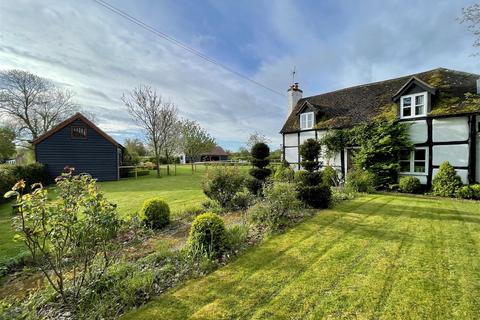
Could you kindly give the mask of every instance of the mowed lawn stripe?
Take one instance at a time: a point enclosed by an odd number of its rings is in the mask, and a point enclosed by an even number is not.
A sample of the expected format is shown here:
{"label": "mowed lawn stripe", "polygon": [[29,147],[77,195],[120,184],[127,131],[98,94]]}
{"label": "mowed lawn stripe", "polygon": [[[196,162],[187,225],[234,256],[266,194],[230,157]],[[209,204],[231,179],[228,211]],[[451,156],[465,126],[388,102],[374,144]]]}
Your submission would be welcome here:
{"label": "mowed lawn stripe", "polygon": [[[292,229],[288,233],[291,237],[276,237],[267,242],[255,251],[256,255],[251,255],[245,254],[243,263],[238,264],[234,261],[231,265],[234,270],[229,269],[225,273],[225,269],[221,269],[211,275],[211,279],[206,278],[202,280],[193,282],[186,291],[179,290],[178,294],[185,298],[185,305],[193,310],[198,309],[199,306],[211,303],[221,295],[227,294],[233,290],[238,291],[242,284],[252,278],[262,278],[266,261],[276,266],[280,265],[278,260],[283,259],[285,255],[291,256],[291,250],[296,251],[311,247],[315,244],[315,239],[322,235],[325,242],[333,244],[337,242],[339,236],[329,240],[327,234],[323,235],[322,230],[328,229],[331,225],[338,224],[343,224],[350,225],[361,217],[357,215],[339,215],[334,212],[326,212],[324,218],[317,224],[309,224],[305,223],[298,226],[293,233]],[[352,202],[345,206],[345,208],[356,207],[363,207],[378,197],[372,197],[361,202]],[[343,221],[348,219],[348,223]],[[289,259],[287,262],[292,263]]]}
{"label": "mowed lawn stripe", "polygon": [[[277,294],[294,279],[298,278],[310,268],[317,260],[335,250],[338,245],[343,242],[343,237],[354,237],[349,235],[357,228],[364,224],[369,224],[373,222],[367,222],[369,214],[354,214],[355,219],[332,224],[322,231],[328,232],[333,236],[326,236],[327,233],[320,232],[315,234],[300,246],[293,247],[296,250],[291,250],[273,261],[266,263],[263,267],[260,272],[256,271],[254,275],[243,280],[240,285],[235,287],[230,292],[222,292],[222,296],[218,297],[213,303],[217,309],[228,310],[227,318],[250,318],[252,313],[263,305],[268,304],[273,297]],[[204,315],[206,311],[210,311],[211,307],[207,305],[196,312],[193,317]],[[350,254],[360,249],[361,244],[352,242],[353,247],[350,252]],[[362,205],[358,210],[371,211],[366,205]],[[238,300],[239,296],[247,297],[247,299]],[[347,215],[353,215],[349,211]]]}
{"label": "mowed lawn stripe", "polygon": [[[253,318],[257,319],[270,318],[282,318],[305,319],[309,314],[313,314],[316,307],[326,308],[324,304],[331,299],[335,299],[335,292],[347,281],[353,276],[362,265],[369,265],[375,261],[375,252],[380,249],[375,248],[380,245],[382,236],[384,237],[398,218],[392,217],[385,218],[374,214],[369,220],[358,225],[352,232],[344,237],[335,248],[319,259],[313,262],[309,268],[303,271],[302,275],[292,280],[292,282],[283,288],[281,294],[257,312]],[[371,213],[375,213],[392,202],[385,201],[384,205],[372,209]],[[373,229],[377,233],[375,237],[368,236]],[[322,242],[321,238],[317,241]]]}

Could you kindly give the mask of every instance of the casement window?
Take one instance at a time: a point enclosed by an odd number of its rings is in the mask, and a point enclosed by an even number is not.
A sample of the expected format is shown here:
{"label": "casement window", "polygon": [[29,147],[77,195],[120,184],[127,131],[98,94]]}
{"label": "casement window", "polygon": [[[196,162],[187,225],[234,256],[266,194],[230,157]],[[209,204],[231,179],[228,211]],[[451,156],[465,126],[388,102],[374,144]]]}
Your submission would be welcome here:
{"label": "casement window", "polygon": [[87,137],[87,128],[84,126],[72,126],[71,129],[71,138],[74,139],[86,139]]}
{"label": "casement window", "polygon": [[426,92],[422,93],[403,96],[401,97],[401,101],[400,118],[412,118],[417,117],[426,116],[427,108],[427,93]]}
{"label": "casement window", "polygon": [[421,175],[423,174],[427,174],[428,165],[427,160],[427,148],[416,148],[415,150],[402,152],[400,156],[400,172],[403,173],[417,174]]}
{"label": "casement window", "polygon": [[312,129],[314,125],[314,113],[312,112],[306,112],[308,113],[304,113],[300,114],[300,129]]}

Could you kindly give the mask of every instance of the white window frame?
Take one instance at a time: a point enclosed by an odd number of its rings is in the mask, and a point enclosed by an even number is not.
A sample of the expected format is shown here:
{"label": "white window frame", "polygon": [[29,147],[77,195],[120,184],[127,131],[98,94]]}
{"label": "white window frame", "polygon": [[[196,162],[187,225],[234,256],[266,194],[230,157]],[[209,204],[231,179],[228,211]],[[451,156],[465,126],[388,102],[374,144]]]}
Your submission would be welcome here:
{"label": "white window frame", "polygon": [[[315,121],[314,112],[308,112],[300,114],[300,129],[303,130],[308,129],[312,129]],[[309,123],[309,118],[311,115],[311,123]]]}
{"label": "white window frame", "polygon": [[[428,104],[428,93],[426,92],[421,92],[423,93],[418,93],[414,94],[401,96],[400,101],[400,118],[403,119],[416,118],[426,116],[427,112]],[[423,113],[421,114],[416,115],[416,106],[415,101],[417,96],[423,96],[423,102],[424,100],[423,109]],[[410,107],[411,111],[411,115],[409,116],[404,116],[404,100],[405,98],[409,98],[411,99],[411,103]]]}
{"label": "white window frame", "polygon": [[[410,153],[409,161],[410,163],[410,169],[408,172],[404,171],[400,171],[400,174],[419,175],[428,175],[429,167],[429,160],[428,162],[429,156],[429,151],[427,147],[417,147],[415,148]],[[418,150],[425,150],[425,172],[415,172],[415,151],[417,151]]]}

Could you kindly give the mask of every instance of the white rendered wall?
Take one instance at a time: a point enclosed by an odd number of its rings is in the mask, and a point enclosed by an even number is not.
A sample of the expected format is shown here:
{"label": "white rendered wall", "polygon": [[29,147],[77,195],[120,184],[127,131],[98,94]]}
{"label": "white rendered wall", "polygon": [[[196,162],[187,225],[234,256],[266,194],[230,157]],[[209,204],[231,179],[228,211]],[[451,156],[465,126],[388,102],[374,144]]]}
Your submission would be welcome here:
{"label": "white rendered wall", "polygon": [[467,117],[460,117],[456,118],[435,119],[432,121],[433,133],[433,142],[461,141],[467,140],[469,136],[469,126]]}
{"label": "white rendered wall", "polygon": [[462,144],[460,145],[441,145],[433,146],[433,165],[440,165],[447,160],[453,166],[468,166],[469,151],[468,144]]}
{"label": "white rendered wall", "polygon": [[297,147],[294,147],[290,148],[285,148],[285,160],[289,163],[297,163],[298,161],[298,149]]}
{"label": "white rendered wall", "polygon": [[301,132],[300,135],[300,144],[302,144],[308,139],[315,139],[315,131],[308,131],[304,132]]}
{"label": "white rendered wall", "polygon": [[297,133],[294,133],[290,134],[285,134],[285,147],[293,146],[297,146],[298,144],[298,135]]}
{"label": "white rendered wall", "polygon": [[[460,169],[456,169],[456,173],[461,177],[463,185],[464,184],[468,184],[468,170]],[[439,169],[433,169],[433,178],[438,173]]]}
{"label": "white rendered wall", "polygon": [[417,121],[412,121],[408,123],[410,124],[409,131],[410,138],[413,144],[423,143],[427,142],[428,136],[428,129],[427,125],[426,120],[419,120]]}

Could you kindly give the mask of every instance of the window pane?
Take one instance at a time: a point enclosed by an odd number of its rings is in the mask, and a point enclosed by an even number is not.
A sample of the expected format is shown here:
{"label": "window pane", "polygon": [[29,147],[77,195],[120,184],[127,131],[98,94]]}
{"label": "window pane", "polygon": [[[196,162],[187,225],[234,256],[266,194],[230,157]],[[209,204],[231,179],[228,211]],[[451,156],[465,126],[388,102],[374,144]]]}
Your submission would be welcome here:
{"label": "window pane", "polygon": [[411,106],[411,97],[406,97],[408,98],[403,98],[403,106],[406,107]]}
{"label": "window pane", "polygon": [[411,108],[409,107],[407,108],[403,108],[403,116],[411,116]]}
{"label": "window pane", "polygon": [[415,99],[415,104],[418,105],[423,105],[424,103],[424,95],[418,95],[420,96],[416,96]]}
{"label": "window pane", "polygon": [[414,172],[425,173],[426,171],[425,162],[423,161],[415,161],[414,166]]}
{"label": "window pane", "polygon": [[406,150],[404,152],[403,150],[400,154],[400,160],[404,160],[408,161],[410,158],[410,151]]}
{"label": "window pane", "polygon": [[410,162],[408,161],[400,161],[400,171],[403,172],[410,172]]}
{"label": "window pane", "polygon": [[416,161],[421,160],[425,160],[426,158],[426,150],[424,149],[417,149],[419,150],[415,150],[414,156],[414,160]]}
{"label": "window pane", "polygon": [[424,113],[424,106],[422,105],[418,106],[416,106],[415,109],[415,115],[423,115]]}

